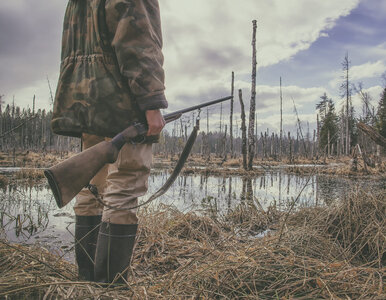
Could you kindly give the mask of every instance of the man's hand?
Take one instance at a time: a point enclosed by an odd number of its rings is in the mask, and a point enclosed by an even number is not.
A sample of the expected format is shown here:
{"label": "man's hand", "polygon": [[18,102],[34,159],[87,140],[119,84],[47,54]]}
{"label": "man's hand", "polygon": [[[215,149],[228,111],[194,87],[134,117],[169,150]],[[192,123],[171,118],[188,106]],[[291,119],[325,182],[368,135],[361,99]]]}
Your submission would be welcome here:
{"label": "man's hand", "polygon": [[146,112],[146,116],[148,127],[148,129],[147,136],[158,135],[162,130],[165,125],[166,124],[160,111],[161,110],[147,110]]}

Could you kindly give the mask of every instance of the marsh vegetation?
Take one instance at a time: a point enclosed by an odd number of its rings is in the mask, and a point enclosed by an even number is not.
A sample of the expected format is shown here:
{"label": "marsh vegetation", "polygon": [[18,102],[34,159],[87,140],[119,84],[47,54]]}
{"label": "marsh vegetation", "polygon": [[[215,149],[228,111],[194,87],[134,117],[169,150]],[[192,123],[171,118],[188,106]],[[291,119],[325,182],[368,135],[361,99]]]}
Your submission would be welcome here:
{"label": "marsh vegetation", "polygon": [[[210,298],[258,298],[262,299],[319,298],[382,299],[386,294],[383,281],[385,275],[386,217],[385,180],[379,177],[355,178],[320,175],[316,173],[309,175],[289,173],[283,168],[273,168],[255,176],[209,176],[201,174],[182,175],[163,198],[140,210],[140,228],[128,282],[130,289],[114,286],[108,287],[94,283],[79,282],[76,277],[77,272],[73,260],[73,244],[74,216],[70,205],[63,210],[57,209],[44,180],[39,177],[40,170],[15,170],[2,174],[1,207],[2,239],[0,243],[2,284],[0,288],[0,296],[10,299],[53,298],[84,298],[131,299]],[[150,176],[150,187],[154,190],[166,180],[169,172],[164,169],[157,169]]]}

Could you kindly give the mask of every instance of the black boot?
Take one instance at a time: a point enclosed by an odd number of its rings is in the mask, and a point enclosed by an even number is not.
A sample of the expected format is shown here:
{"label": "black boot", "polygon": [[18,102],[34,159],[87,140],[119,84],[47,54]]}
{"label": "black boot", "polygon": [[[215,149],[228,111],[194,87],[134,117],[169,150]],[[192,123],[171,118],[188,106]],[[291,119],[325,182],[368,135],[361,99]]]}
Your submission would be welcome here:
{"label": "black boot", "polygon": [[75,253],[76,261],[78,268],[79,278],[83,280],[92,281],[94,280],[94,266],[95,252],[99,229],[97,228],[101,221],[101,216],[100,215],[96,216],[76,216],[75,237]]}
{"label": "black boot", "polygon": [[[127,277],[127,269],[130,263],[134,245],[137,228],[137,224],[132,224],[126,225],[107,223],[103,222],[100,228],[97,245],[95,261],[95,281],[97,282],[110,283],[114,281],[116,283],[124,283]],[[120,276],[116,279],[117,275]]]}

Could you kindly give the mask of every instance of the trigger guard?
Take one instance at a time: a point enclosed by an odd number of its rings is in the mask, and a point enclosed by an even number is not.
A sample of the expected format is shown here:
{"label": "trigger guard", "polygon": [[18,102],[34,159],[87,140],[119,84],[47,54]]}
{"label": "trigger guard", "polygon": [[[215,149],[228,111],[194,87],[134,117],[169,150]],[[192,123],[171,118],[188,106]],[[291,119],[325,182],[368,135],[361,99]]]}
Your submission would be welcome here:
{"label": "trigger guard", "polygon": [[145,142],[146,138],[144,135],[139,135],[141,136],[138,136],[134,138],[130,139],[130,143],[133,145],[142,144]]}

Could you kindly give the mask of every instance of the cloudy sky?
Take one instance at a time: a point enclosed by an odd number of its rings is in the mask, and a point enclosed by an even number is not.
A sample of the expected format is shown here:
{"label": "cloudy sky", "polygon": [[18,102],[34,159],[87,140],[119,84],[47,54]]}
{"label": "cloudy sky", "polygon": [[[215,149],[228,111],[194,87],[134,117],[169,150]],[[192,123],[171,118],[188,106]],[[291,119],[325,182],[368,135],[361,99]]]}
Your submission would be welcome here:
{"label": "cloudy sky", "polygon": [[[341,63],[347,52],[351,63],[351,77],[354,84],[362,82],[364,89],[372,95],[374,105],[378,100],[384,83],[381,78],[386,69],[386,0],[245,0],[241,1],[225,0],[160,0],[163,31],[167,96],[169,101],[168,112],[230,94],[231,71],[235,71],[235,90],[242,89],[247,108],[249,103],[251,83],[251,54],[252,20],[257,19],[257,57],[258,63],[257,86],[257,114],[259,131],[268,128],[276,132],[279,127],[279,77],[283,78],[284,130],[294,129],[296,119],[293,108],[293,100],[296,104],[301,121],[314,129],[316,120],[315,105],[325,91],[340,106],[339,86],[342,80]],[[35,94],[38,108],[50,109],[50,96],[47,79],[49,78],[54,93],[59,70],[61,28],[67,0],[13,0],[0,3],[0,92],[6,104],[13,102],[22,107],[32,106],[32,99]],[[219,108],[211,110],[211,125],[219,127]],[[354,96],[353,101],[360,113],[360,101]],[[236,112],[240,111],[236,101]]]}

